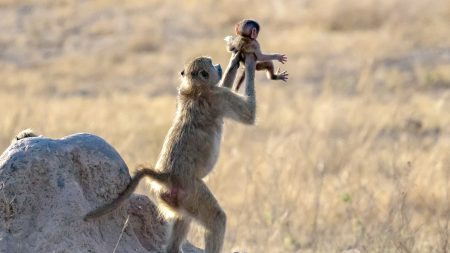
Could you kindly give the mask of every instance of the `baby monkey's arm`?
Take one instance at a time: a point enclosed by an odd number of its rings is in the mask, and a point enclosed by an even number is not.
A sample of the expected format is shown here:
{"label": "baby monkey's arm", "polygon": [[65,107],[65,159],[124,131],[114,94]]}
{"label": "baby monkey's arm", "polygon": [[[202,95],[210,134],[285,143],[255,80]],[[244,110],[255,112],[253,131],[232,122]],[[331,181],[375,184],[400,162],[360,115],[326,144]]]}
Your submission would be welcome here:
{"label": "baby monkey's arm", "polygon": [[261,49],[258,42],[255,39],[254,43],[251,43],[253,48],[254,53],[257,59],[257,61],[262,62],[276,60],[284,64],[287,60],[287,59],[286,55],[282,54],[264,54]]}
{"label": "baby monkey's arm", "polygon": [[282,54],[264,54],[260,51],[262,50],[258,50],[254,52],[257,58],[257,61],[268,61],[277,60],[280,62],[284,64],[287,60],[287,59],[286,55]]}

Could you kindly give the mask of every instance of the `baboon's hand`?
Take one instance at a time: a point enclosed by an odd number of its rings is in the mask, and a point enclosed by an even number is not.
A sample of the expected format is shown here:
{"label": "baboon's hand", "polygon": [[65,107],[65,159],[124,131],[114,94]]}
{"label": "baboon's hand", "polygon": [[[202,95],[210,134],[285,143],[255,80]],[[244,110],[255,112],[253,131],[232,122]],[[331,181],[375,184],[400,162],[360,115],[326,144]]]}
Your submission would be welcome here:
{"label": "baboon's hand", "polygon": [[276,79],[279,80],[283,80],[281,81],[287,82],[288,78],[289,73],[288,75],[287,71],[281,71],[280,68],[278,68],[275,74],[276,75]]}
{"label": "baboon's hand", "polygon": [[277,60],[283,64],[287,61],[287,56],[284,54],[277,54]]}

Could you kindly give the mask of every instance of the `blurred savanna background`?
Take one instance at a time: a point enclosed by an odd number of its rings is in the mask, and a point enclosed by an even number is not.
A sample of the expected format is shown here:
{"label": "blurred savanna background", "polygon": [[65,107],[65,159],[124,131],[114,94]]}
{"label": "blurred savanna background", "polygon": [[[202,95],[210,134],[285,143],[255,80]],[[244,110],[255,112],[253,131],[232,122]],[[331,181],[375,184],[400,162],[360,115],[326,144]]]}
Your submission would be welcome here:
{"label": "blurred savanna background", "polygon": [[[89,132],[102,136],[117,149],[132,170],[138,164],[155,162],[174,114],[179,72],[188,58],[207,54],[225,67],[230,56],[226,51],[224,37],[233,33],[235,23],[244,18],[257,19],[261,26],[259,41],[264,52],[286,53],[288,64],[274,63],[290,73],[289,83],[268,81],[263,73],[257,73],[256,84],[258,105],[257,124],[249,127],[227,120],[219,162],[207,182],[229,216],[224,252],[361,252],[450,252],[450,2],[446,0],[371,0],[197,1],[129,0],[125,1],[49,0],[30,1],[0,0],[0,147],[3,151],[17,132],[30,127],[40,134],[56,139],[77,132]],[[201,228],[195,227],[189,237],[197,246],[203,247]]]}

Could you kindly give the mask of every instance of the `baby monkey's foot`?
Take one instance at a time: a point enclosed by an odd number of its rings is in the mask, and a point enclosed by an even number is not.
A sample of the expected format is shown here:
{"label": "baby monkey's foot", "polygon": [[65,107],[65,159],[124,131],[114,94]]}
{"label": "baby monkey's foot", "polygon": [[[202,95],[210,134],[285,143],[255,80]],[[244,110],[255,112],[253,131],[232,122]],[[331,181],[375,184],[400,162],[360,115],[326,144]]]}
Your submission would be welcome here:
{"label": "baby monkey's foot", "polygon": [[274,80],[281,80],[285,82],[287,82],[289,73],[288,75],[287,71],[281,71],[279,67],[274,75]]}

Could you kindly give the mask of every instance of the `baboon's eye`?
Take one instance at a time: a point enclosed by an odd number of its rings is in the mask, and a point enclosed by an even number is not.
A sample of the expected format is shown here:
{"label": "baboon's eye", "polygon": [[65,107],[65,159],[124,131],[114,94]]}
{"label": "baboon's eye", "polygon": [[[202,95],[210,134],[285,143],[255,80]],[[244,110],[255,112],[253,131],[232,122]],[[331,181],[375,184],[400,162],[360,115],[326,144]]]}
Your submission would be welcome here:
{"label": "baboon's eye", "polygon": [[184,76],[185,73],[183,69],[180,73],[182,75],[180,76]]}
{"label": "baboon's eye", "polygon": [[201,74],[203,78],[207,79],[209,76],[208,72],[204,70],[200,72],[202,73]]}

